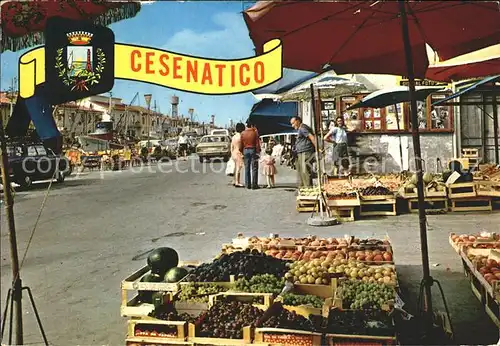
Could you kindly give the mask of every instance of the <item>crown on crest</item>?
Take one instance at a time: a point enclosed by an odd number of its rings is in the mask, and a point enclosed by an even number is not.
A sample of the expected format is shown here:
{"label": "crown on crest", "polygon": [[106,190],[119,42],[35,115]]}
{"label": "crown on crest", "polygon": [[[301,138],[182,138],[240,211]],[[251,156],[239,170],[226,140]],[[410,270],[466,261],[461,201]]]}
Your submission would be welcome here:
{"label": "crown on crest", "polygon": [[68,36],[69,43],[76,45],[84,45],[89,44],[94,34],[82,31],[74,31],[76,32],[67,33],[67,38]]}

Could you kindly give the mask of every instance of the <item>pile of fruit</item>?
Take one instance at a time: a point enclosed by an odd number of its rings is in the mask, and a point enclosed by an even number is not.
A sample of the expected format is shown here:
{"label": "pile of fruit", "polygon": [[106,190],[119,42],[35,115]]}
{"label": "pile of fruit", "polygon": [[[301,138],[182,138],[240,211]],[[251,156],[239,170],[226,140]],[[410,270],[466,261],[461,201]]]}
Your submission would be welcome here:
{"label": "pile of fruit", "polygon": [[158,307],[152,312],[148,316],[163,320],[170,321],[182,321],[193,322],[196,320],[192,316],[186,313],[178,313],[172,304],[165,304]]}
{"label": "pile of fruit", "polygon": [[331,309],[326,324],[325,332],[331,334],[365,335],[382,336],[392,336],[395,332],[392,319],[386,312],[379,310],[345,310]]}
{"label": "pile of fruit", "polygon": [[360,190],[361,195],[366,196],[380,196],[393,195],[392,191],[391,191],[385,187],[381,186],[376,187],[374,186],[369,186],[371,187],[367,187]]}
{"label": "pile of fruit", "polygon": [[282,301],[284,305],[296,306],[305,305],[310,305],[315,308],[322,308],[325,301],[321,298],[313,295],[302,295],[291,293],[286,293],[282,295]]}
{"label": "pile of fruit", "polygon": [[344,180],[329,180],[323,187],[328,196],[333,196],[340,195],[347,192],[348,193],[354,190],[353,186],[348,181]]}
{"label": "pile of fruit", "polygon": [[264,311],[255,307],[251,304],[235,301],[228,302],[216,302],[212,308],[205,314],[201,318],[199,337],[229,338],[227,339],[243,339],[243,327],[254,325],[261,318],[264,313]]}
{"label": "pile of fruit", "polygon": [[343,308],[350,309],[380,309],[382,306],[395,299],[395,292],[393,288],[384,284],[364,282],[360,281],[353,281],[349,280],[342,283],[340,290],[343,304]]}
{"label": "pile of fruit", "polygon": [[141,277],[141,282],[160,282],[175,283],[183,279],[188,273],[188,268],[178,267],[179,262],[179,258],[177,253],[174,249],[166,247],[162,247],[154,250],[148,255],[147,262],[151,272]]}
{"label": "pile of fruit", "polygon": [[265,274],[270,274],[279,277],[283,277],[287,269],[287,262],[264,254],[257,251],[245,250],[228,254],[224,254],[210,263],[204,263],[199,266],[189,274],[186,281],[195,282],[229,282],[231,274],[238,278],[242,278],[251,279],[254,275]]}
{"label": "pile of fruit", "polygon": [[280,294],[285,284],[285,278],[278,278],[275,276],[268,274],[263,274],[261,275],[256,275],[249,279],[243,278],[239,279],[235,282],[234,289],[241,292],[260,293],[272,293],[276,295]]}
{"label": "pile of fruit", "polygon": [[314,187],[312,188],[300,188],[299,191],[299,195],[302,196],[316,196],[321,193],[321,189],[318,187]]}
{"label": "pile of fruit", "polygon": [[261,327],[268,328],[272,328],[291,329],[307,331],[314,331],[314,327],[312,322],[308,319],[303,316],[298,314],[294,311],[289,311],[280,304],[276,309],[275,313],[261,324]]}
{"label": "pile of fruit", "polygon": [[490,249],[500,249],[500,234],[490,233],[485,233],[470,235],[465,234],[459,235],[451,233],[450,238],[453,243],[457,245],[465,245],[469,246],[473,248]]}
{"label": "pile of fruit", "polygon": [[327,194],[328,198],[333,200],[340,199],[356,199],[357,197],[357,193],[355,192],[344,192],[337,194],[333,194],[329,193]]}
{"label": "pile of fruit", "polygon": [[333,261],[334,260],[351,259],[355,259],[358,261],[364,262],[367,264],[392,264],[393,258],[392,253],[388,251],[383,251],[378,249],[374,250],[358,250],[356,251],[349,248],[345,250],[317,251],[306,250],[303,255],[301,259],[303,261],[315,260],[316,259]]}
{"label": "pile of fruit", "polygon": [[280,250],[276,249],[269,249],[264,252],[266,255],[274,257],[279,259],[290,260],[299,260],[303,253],[297,249],[284,249]]}
{"label": "pile of fruit", "polygon": [[[493,286],[495,282],[500,282],[500,263],[493,259],[488,259],[487,257],[483,257],[478,259],[478,270],[483,276],[488,283]],[[500,290],[500,285],[499,288]]]}
{"label": "pile of fruit", "polygon": [[146,324],[135,327],[134,332],[134,336],[138,336],[156,338],[154,337],[163,338],[173,338],[177,337],[177,327],[168,325]]}
{"label": "pile of fruit", "polygon": [[290,248],[290,245],[282,245],[286,243],[292,243],[296,246],[317,247],[325,247],[325,250],[333,250],[344,247],[353,246],[366,246],[385,245],[389,246],[390,244],[388,240],[371,239],[345,238],[335,238],[331,237],[327,238],[321,238],[314,236],[308,236],[310,237],[298,238],[282,238],[278,237],[274,238],[261,238],[255,237],[249,238],[249,243],[255,246],[262,246],[266,249],[271,250],[277,250]]}
{"label": "pile of fruit", "polygon": [[227,291],[228,288],[216,284],[208,283],[197,283],[189,282],[180,286],[180,291],[177,297],[178,300],[196,303],[207,303],[209,300],[209,295],[211,295]]}
{"label": "pile of fruit", "polygon": [[361,262],[352,259],[348,260],[345,259],[339,260],[340,259],[332,260],[327,259],[323,260],[317,259],[310,261],[298,261],[290,264],[290,270],[285,274],[285,278],[293,283],[302,284],[321,284],[325,285],[329,284],[331,276],[346,277],[355,280],[360,280],[371,283],[377,283],[389,285],[396,285],[397,279],[395,271],[392,266],[387,266],[371,267]]}

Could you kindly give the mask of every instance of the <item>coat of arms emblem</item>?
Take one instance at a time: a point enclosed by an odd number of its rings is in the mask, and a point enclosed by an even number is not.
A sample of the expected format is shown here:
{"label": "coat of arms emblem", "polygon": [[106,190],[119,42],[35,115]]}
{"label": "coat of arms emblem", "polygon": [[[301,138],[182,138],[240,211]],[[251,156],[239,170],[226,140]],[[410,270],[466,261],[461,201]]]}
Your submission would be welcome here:
{"label": "coat of arms emblem", "polygon": [[[72,91],[89,91],[89,87],[99,83],[102,74],[105,68],[106,60],[106,56],[104,52],[101,48],[97,48],[94,56],[94,49],[92,45],[93,34],[85,31],[74,31],[67,34],[68,44],[66,48],[66,54],[64,54],[64,48],[57,49],[55,60],[58,76],[66,86],[70,87]],[[93,60],[95,56],[97,61]]]}

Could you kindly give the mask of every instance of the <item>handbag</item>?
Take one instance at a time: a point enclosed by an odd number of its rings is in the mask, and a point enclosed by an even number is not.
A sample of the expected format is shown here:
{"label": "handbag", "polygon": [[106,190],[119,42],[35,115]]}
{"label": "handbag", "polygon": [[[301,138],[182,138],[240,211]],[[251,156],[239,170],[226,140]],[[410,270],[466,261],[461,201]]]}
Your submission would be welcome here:
{"label": "handbag", "polygon": [[231,157],[230,159],[227,163],[226,170],[225,169],[225,174],[228,176],[233,176],[235,172],[236,166],[234,161]]}

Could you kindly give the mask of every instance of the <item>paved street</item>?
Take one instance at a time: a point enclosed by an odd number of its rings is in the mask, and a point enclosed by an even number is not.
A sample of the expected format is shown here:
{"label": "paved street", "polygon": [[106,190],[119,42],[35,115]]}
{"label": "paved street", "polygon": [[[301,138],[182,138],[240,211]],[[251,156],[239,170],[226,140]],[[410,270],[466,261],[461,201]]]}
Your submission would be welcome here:
{"label": "paved street", "polygon": [[[219,163],[213,165],[220,173],[209,172],[209,165],[190,160],[176,164],[183,172],[161,173],[172,170],[173,166],[166,165],[146,167],[140,172],[93,172],[69,179],[63,185],[53,184],[22,270],[23,283],[32,288],[50,343],[56,345],[88,345],[93,344],[122,345],[126,334],[125,319],[120,317],[120,281],[133,271],[144,265],[148,251],[158,246],[169,246],[178,250],[182,260],[207,260],[217,254],[223,242],[227,242],[238,233],[263,236],[272,233],[291,236],[298,236],[310,234],[340,236],[347,233],[363,237],[371,236],[382,237],[388,234],[394,244],[395,258],[402,286],[414,292],[421,276],[421,264],[417,216],[411,215],[359,221],[326,228],[315,228],[307,226],[305,221],[309,215],[295,213],[294,173],[278,166],[277,182],[285,184],[273,190],[246,191],[228,186],[229,178],[224,175],[224,166]],[[496,231],[500,222],[500,214],[453,214],[429,216],[429,238],[433,276],[443,284],[459,343],[496,343],[499,335],[471,291],[461,269],[461,262],[448,243],[448,232],[476,232],[482,230]],[[24,253],[30,233],[39,212],[47,184],[38,184],[32,192],[17,192],[15,208],[20,255]],[[11,280],[8,237],[2,210],[1,250],[2,306]],[[25,300],[25,344],[39,343],[41,339],[37,330],[34,317]],[[438,288],[433,291],[438,302]]]}

